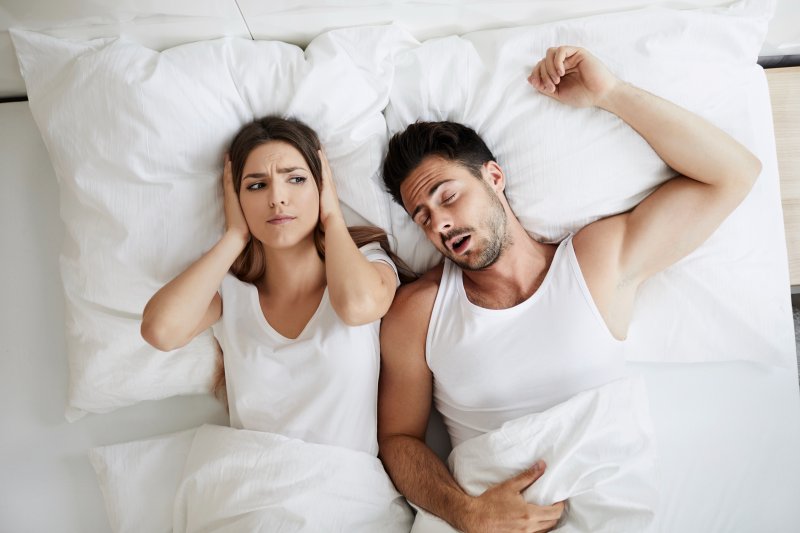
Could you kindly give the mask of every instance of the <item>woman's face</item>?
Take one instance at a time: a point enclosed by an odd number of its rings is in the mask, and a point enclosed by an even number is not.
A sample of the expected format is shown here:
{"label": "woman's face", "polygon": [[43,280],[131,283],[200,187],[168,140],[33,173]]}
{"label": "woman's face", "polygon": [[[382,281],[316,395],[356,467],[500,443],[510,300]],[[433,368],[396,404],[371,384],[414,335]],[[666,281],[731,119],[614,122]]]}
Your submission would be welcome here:
{"label": "woman's face", "polygon": [[292,247],[306,239],[313,239],[313,232],[319,220],[319,192],[308,165],[300,152],[290,144],[282,141],[270,141],[255,148],[248,156],[244,166],[239,194],[240,201],[245,218],[253,236],[269,248],[283,249]]}

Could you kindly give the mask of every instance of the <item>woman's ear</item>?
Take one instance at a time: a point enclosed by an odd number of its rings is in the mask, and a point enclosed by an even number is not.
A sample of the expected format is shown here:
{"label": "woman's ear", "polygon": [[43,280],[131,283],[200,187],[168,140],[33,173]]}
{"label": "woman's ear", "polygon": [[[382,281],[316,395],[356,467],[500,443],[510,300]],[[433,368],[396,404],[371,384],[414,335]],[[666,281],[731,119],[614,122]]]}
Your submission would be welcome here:
{"label": "woman's ear", "polygon": [[497,162],[493,161],[487,161],[482,168],[482,173],[484,178],[494,190],[500,193],[504,192],[505,186],[505,176],[503,170]]}

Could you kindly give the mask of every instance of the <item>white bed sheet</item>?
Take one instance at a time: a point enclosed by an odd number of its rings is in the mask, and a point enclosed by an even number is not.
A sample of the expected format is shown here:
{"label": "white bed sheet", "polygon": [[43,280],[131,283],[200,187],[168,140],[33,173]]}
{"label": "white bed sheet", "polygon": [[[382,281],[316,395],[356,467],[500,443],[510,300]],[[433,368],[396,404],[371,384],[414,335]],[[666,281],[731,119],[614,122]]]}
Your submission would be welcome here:
{"label": "white bed sheet", "polygon": [[3,435],[0,439],[0,532],[102,533],[110,530],[96,476],[88,461],[87,450],[92,447],[176,431],[207,423],[225,424],[228,416],[218,402],[209,396],[177,397],[157,402],[145,402],[107,416],[88,417],[74,424],[67,423],[63,415],[67,389],[67,361],[64,334],[64,300],[58,267],[58,254],[63,234],[63,224],[60,219],[56,179],[40,135],[34,123],[26,102],[0,104],[0,150],[2,191],[0,195],[0,291],[4,297],[0,309],[0,407]]}

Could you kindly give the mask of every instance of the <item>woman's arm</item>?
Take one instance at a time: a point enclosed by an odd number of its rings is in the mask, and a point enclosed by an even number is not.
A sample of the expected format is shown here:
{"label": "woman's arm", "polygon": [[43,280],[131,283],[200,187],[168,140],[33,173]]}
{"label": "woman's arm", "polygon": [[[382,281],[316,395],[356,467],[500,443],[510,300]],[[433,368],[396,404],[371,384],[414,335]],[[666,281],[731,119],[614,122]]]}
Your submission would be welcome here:
{"label": "woman's arm", "polygon": [[384,316],[390,307],[396,291],[396,276],[394,270],[383,261],[371,262],[359,251],[349,233],[340,208],[329,165],[324,153],[319,151],[322,164],[322,189],[320,193],[320,220],[325,231],[325,264],[328,290],[332,306],[340,318],[347,324],[352,326],[370,323]]}
{"label": "woman's arm", "polygon": [[183,346],[219,319],[222,313],[222,302],[218,290],[222,280],[232,264],[241,253],[249,240],[249,231],[233,188],[230,163],[226,156],[223,183],[226,223],[226,232],[217,244],[175,278],[159,290],[148,302],[143,312],[141,335],[150,344],[161,351],[170,351]]}

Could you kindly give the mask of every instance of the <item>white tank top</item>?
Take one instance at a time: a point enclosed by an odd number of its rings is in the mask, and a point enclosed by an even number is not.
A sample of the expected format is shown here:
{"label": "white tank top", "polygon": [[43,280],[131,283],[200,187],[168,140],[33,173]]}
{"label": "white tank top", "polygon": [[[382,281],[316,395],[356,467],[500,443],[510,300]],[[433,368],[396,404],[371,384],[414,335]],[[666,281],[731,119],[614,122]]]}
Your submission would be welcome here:
{"label": "white tank top", "polygon": [[[266,321],[260,306],[257,288],[227,273],[219,289],[224,304],[222,318],[212,327],[223,351],[231,427],[276,433],[314,443],[340,446],[377,456],[377,389],[380,364],[379,347],[379,320],[365,325],[353,327],[342,322],[331,305],[326,287],[318,308],[297,339],[290,339],[280,334]],[[385,261],[396,271],[394,264],[376,242],[359,248],[369,261]]]}
{"label": "white tank top", "polygon": [[558,247],[542,284],[530,298],[509,309],[490,310],[471,303],[465,293],[461,269],[449,260],[445,261],[442,277],[435,301],[426,341],[426,359],[434,377],[434,400],[445,421],[454,447],[472,437],[497,429],[505,422],[529,414],[543,411],[581,392],[607,383],[625,375],[624,343],[613,337],[593,301],[584,280],[569,236]]}

